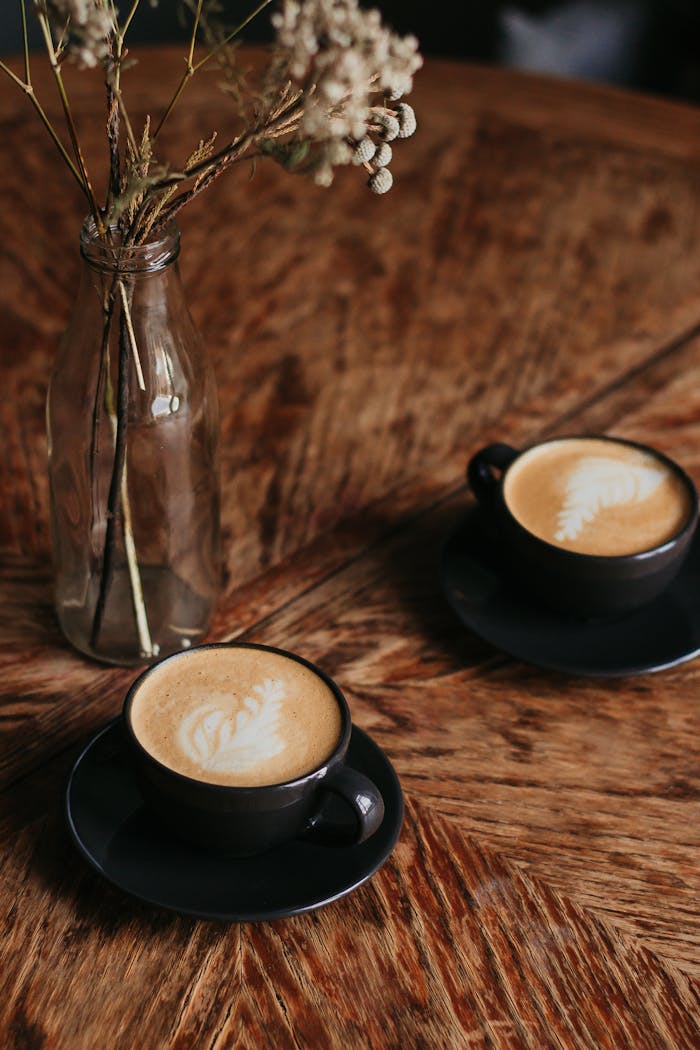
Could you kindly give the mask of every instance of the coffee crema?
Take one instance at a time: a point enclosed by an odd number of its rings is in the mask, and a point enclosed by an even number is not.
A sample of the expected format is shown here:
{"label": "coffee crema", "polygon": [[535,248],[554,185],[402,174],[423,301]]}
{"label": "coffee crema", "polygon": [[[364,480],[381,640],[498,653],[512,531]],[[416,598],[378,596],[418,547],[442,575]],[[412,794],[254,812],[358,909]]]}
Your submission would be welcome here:
{"label": "coffee crema", "polygon": [[579,553],[602,556],[617,556],[637,553],[658,547],[679,533],[692,513],[692,497],[681,476],[654,454],[612,439],[592,438],[567,438],[540,445],[521,454],[506,473],[503,491],[506,504],[517,521],[531,533],[553,545]]}
{"label": "coffee crema", "polygon": [[339,742],[342,726],[341,710],[334,693],[318,675],[301,663],[280,654],[261,649],[223,646],[203,649],[171,658],[148,674],[133,696],[130,713],[131,726],[142,747],[161,763],[179,773],[207,783],[246,787],[277,784],[294,779],[322,766]]}

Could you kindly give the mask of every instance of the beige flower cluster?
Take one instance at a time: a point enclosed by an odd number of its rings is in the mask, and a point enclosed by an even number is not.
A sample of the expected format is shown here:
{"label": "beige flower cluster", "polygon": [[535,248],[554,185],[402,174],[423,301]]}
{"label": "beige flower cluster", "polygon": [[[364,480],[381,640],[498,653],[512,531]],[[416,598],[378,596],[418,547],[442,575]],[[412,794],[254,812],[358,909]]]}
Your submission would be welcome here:
{"label": "beige flower cluster", "polygon": [[65,35],[65,53],[84,67],[93,67],[102,62],[109,52],[109,37],[114,28],[113,17],[107,0],[37,0],[36,7],[44,10],[58,39]]}
{"label": "beige flower cluster", "polygon": [[422,64],[416,37],[399,37],[383,25],[379,11],[361,9],[357,0],[285,0],[281,11],[271,17],[277,32],[277,46],[287,64],[289,75],[304,89],[304,108],[299,133],[321,147],[314,177],[319,184],[330,185],[333,165],[353,162],[364,165],[370,172],[370,187],[381,194],[389,189],[393,181],[386,165],[391,158],[391,149],[381,147],[396,137],[406,137],[415,130],[415,117],[411,108],[404,103],[402,108],[373,104],[371,95],[383,95],[385,100],[394,101],[411,90],[414,74]]}

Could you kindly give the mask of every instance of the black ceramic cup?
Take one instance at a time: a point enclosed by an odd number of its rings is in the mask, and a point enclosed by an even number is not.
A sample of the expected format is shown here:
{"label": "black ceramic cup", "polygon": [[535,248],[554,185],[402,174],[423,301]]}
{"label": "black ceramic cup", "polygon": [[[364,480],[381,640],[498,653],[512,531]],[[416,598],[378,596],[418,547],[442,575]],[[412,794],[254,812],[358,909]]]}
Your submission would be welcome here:
{"label": "black ceramic cup", "polygon": [[[250,643],[226,643],[201,646],[172,655],[151,666],[134,681],[125,699],[123,715],[127,738],[136,773],[146,804],[168,829],[191,843],[233,856],[252,855],[293,839],[303,839],[324,845],[353,846],[365,841],[381,826],[384,814],[384,804],[380,791],[368,777],[347,765],[346,758],[352,730],[351,716],[346,699],[334,681],[316,666],[296,654],[272,647]],[[216,784],[184,775],[157,760],[142,744],[135,732],[131,716],[134,700],[143,681],[157,675],[164,664],[188,660],[193,653],[231,647],[263,650],[295,661],[312,671],[332,692],[340,713],[340,733],[333,752],[319,765],[292,780],[261,786],[247,787]]]}
{"label": "black ceramic cup", "polygon": [[[675,462],[656,450],[636,443],[598,435],[578,435],[555,439],[521,450],[499,443],[490,445],[477,452],[468,463],[467,476],[470,486],[485,514],[485,524],[503,558],[504,564],[517,583],[536,599],[559,611],[586,619],[592,619],[624,615],[650,602],[664,591],[678,573],[689,548],[698,521],[698,494],[690,478]],[[516,518],[505,501],[504,488],[510,471],[522,456],[556,442],[581,441],[589,438],[623,445],[651,455],[672,471],[686,490],[689,510],[682,527],[669,539],[655,547],[628,554],[606,555],[581,553],[550,543],[529,531]]]}

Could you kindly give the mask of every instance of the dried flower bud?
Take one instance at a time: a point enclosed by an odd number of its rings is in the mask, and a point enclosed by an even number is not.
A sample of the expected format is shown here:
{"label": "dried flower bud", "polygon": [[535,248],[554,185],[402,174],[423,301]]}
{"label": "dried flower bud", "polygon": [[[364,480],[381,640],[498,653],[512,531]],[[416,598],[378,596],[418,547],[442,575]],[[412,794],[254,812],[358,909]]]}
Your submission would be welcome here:
{"label": "dried flower bud", "polygon": [[376,194],[380,195],[389,191],[393,184],[393,177],[391,171],[387,168],[380,168],[370,176],[368,183],[369,188]]}
{"label": "dried flower bud", "polygon": [[352,163],[356,165],[360,165],[371,161],[377,150],[376,145],[370,137],[366,136],[358,142],[352,154]]}
{"label": "dried flower bud", "polygon": [[398,113],[399,129],[399,138],[405,138],[410,137],[416,131],[417,125],[415,113],[412,107],[406,103],[399,103],[396,108]]}
{"label": "dried flower bud", "polygon": [[333,171],[331,165],[325,161],[315,169],[313,175],[313,179],[316,185],[323,187],[329,187],[333,181]]}
{"label": "dried flower bud", "polygon": [[392,160],[393,156],[392,147],[386,142],[382,142],[377,149],[376,152],[372,158],[372,164],[377,168],[388,167]]}
{"label": "dried flower bud", "polygon": [[398,137],[400,132],[400,124],[396,117],[383,110],[378,111],[373,111],[372,118],[375,123],[380,126],[379,135],[383,141],[391,141]]}
{"label": "dried flower bud", "polygon": [[332,140],[324,145],[325,158],[332,166],[343,165],[350,163],[353,156],[353,151],[347,142],[343,140]]}
{"label": "dried flower bud", "polygon": [[389,101],[396,101],[402,98],[405,93],[404,89],[397,88],[393,88],[387,92],[387,96],[386,96]]}

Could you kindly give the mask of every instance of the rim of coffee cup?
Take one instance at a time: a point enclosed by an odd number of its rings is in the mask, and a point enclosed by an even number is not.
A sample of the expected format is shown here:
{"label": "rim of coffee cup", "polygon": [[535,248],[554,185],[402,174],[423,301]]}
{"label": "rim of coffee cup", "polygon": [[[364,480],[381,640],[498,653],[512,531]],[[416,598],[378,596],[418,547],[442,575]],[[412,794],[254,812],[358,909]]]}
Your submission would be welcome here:
{"label": "rim of coffee cup", "polygon": [[[128,690],[122,707],[122,721],[131,742],[143,756],[165,773],[177,780],[203,789],[240,795],[253,794],[298,785],[324,772],[338,754],[343,754],[349,744],[352,728],[352,717],[347,700],[335,681],[313,662],[291,651],[261,643],[231,641],[205,643],[164,656],[140,673]],[[143,681],[165,664],[201,651],[231,648],[260,650],[288,658],[304,666],[315,674],[329,687],[340,709],[342,727],[340,735],[333,749],[323,762],[297,777],[262,785],[241,785],[214,783],[184,774],[160,761],[141,742],[132,725],[131,712],[135,696]]]}
{"label": "rim of coffee cup", "polygon": [[[624,438],[601,434],[592,433],[563,435],[534,443],[518,451],[516,458],[504,469],[499,483],[503,504],[512,523],[528,538],[561,555],[589,563],[593,562],[608,563],[612,562],[621,563],[639,561],[655,557],[676,545],[688,533],[692,533],[696,527],[700,508],[698,491],[692,479],[680,465],[664,453],[650,445]],[[683,527],[662,543],[650,548],[626,554],[589,554],[556,545],[530,531],[518,519],[510,508],[505,497],[505,482],[509,472],[523,455],[536,449],[560,442],[576,440],[596,440],[625,445],[651,454],[663,462],[681,479],[689,493],[691,500],[691,510]]]}

